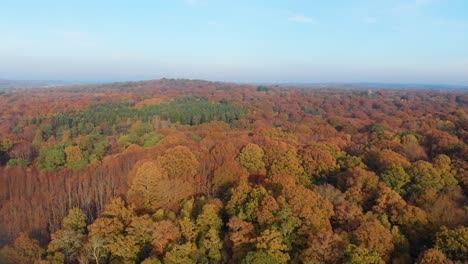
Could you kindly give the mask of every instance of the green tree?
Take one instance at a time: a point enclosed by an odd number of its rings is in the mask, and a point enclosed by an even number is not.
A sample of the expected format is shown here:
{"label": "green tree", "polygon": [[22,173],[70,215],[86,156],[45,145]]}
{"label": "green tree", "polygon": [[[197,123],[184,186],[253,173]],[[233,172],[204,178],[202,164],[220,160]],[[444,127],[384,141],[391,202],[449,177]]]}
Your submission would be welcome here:
{"label": "green tree", "polygon": [[9,152],[13,146],[14,142],[11,138],[0,138],[0,151],[7,152]]}
{"label": "green tree", "polygon": [[140,138],[141,144],[144,147],[151,147],[157,144],[164,136],[160,134],[154,132],[150,132],[150,133],[145,134]]}
{"label": "green tree", "polygon": [[468,258],[468,227],[462,226],[451,230],[445,227],[442,227],[440,232],[436,233],[436,239],[435,248],[440,250],[447,256],[451,259],[454,260],[466,261]]}
{"label": "green tree", "polygon": [[412,182],[410,186],[410,190],[418,194],[424,193],[430,190],[437,192],[443,188],[444,184],[441,177],[440,172],[430,163],[422,160],[420,161],[414,162],[408,170],[408,174],[410,177]]}
{"label": "green tree", "polygon": [[434,167],[439,171],[444,185],[452,185],[454,186],[458,184],[458,182],[455,178],[451,171],[451,158],[443,154],[441,154],[436,156],[433,160]]}
{"label": "green tree", "polygon": [[286,262],[284,262],[279,260],[264,251],[252,251],[247,254],[247,255],[242,262],[242,264],[281,264]]}
{"label": "green tree", "polygon": [[38,160],[38,165],[39,169],[47,171],[54,171],[60,168],[64,165],[66,160],[65,153],[65,144],[61,143],[61,144],[52,145],[50,146],[46,146],[41,149],[40,154]]}
{"label": "green tree", "polygon": [[68,262],[78,258],[82,253],[83,248],[86,238],[85,230],[86,226],[87,217],[81,209],[77,208],[74,208],[69,211],[69,213],[63,220],[62,224],[62,228],[57,231],[51,235],[51,241],[48,247],[48,252],[52,253],[59,252],[63,252]]}
{"label": "green tree", "polygon": [[386,264],[378,254],[374,252],[370,252],[365,248],[359,247],[353,244],[350,244],[346,249],[344,252],[343,263],[346,264]]}
{"label": "green tree", "polygon": [[22,166],[26,167],[30,165],[30,161],[29,160],[19,159],[10,159],[9,161],[8,159],[7,166],[9,167]]}
{"label": "green tree", "polygon": [[85,213],[79,208],[72,208],[74,209],[70,209],[68,215],[63,219],[62,228],[65,230],[70,230],[82,233],[85,233],[85,229],[87,225],[86,223],[87,221],[87,217]]}
{"label": "green tree", "polygon": [[380,175],[381,180],[384,182],[395,191],[401,195],[404,196],[406,193],[405,187],[410,181],[410,176],[407,174],[402,166],[398,164],[394,164],[387,166],[383,172]]}
{"label": "green tree", "polygon": [[192,264],[197,263],[196,259],[197,251],[197,246],[192,243],[186,243],[179,245],[175,245],[172,249],[167,252],[164,258],[164,263],[167,264]]}
{"label": "green tree", "polygon": [[199,237],[198,246],[203,253],[209,260],[211,262],[217,263],[221,261],[222,256],[221,251],[223,244],[222,240],[220,238],[220,230],[223,224],[222,220],[219,215],[220,206],[216,204],[215,205],[216,201],[213,201],[213,203],[209,203],[204,206],[202,212],[198,217],[196,222],[199,233]]}

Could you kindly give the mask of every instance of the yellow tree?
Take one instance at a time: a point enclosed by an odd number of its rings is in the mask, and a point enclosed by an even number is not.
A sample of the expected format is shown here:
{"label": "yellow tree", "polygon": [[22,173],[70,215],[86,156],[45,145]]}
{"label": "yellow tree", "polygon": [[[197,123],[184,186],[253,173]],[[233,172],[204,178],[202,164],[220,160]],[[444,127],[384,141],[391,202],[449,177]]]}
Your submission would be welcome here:
{"label": "yellow tree", "polygon": [[199,162],[196,157],[193,153],[188,147],[182,146],[178,146],[173,148],[169,149],[158,159],[162,167],[166,172],[169,177],[173,179],[178,178],[182,178],[186,180],[196,174],[200,166]]}
{"label": "yellow tree", "polygon": [[112,200],[106,207],[100,218],[96,219],[92,224],[88,226],[90,240],[98,236],[102,241],[104,249],[111,253],[111,260],[116,259],[128,263],[133,263],[137,258],[139,253],[144,246],[150,243],[153,224],[149,216],[137,216],[133,206],[127,207],[122,199],[119,197]]}
{"label": "yellow tree", "polygon": [[69,146],[65,148],[66,160],[67,163],[72,163],[84,158],[81,151],[79,147],[77,146]]}
{"label": "yellow tree", "polygon": [[162,168],[159,162],[155,161],[150,161],[142,164],[138,169],[129,190],[127,194],[128,199],[134,203],[139,207],[144,208],[151,211],[155,211],[161,206],[164,199],[163,195],[165,190],[161,190],[164,182],[169,180],[166,173]]}
{"label": "yellow tree", "polygon": [[270,255],[274,257],[281,262],[286,263],[290,258],[289,254],[287,253],[288,249],[287,245],[283,241],[282,235],[279,231],[267,229],[268,230],[263,231],[260,236],[255,239],[257,249],[264,251]]}
{"label": "yellow tree", "polygon": [[265,164],[263,160],[265,153],[261,147],[253,143],[249,143],[243,148],[237,157],[237,159],[242,166],[247,169],[250,174],[265,174]]}
{"label": "yellow tree", "polygon": [[21,232],[14,242],[13,247],[7,246],[3,248],[0,253],[4,254],[9,259],[13,261],[13,263],[36,263],[40,260],[42,255],[44,254],[44,250],[40,246],[38,241],[30,238],[27,233]]}

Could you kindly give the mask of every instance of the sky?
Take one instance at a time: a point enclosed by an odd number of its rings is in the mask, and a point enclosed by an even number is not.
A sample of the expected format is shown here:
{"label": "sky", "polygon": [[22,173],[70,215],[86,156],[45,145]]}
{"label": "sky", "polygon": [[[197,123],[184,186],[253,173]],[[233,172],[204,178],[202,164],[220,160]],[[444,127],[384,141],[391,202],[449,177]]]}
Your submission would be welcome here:
{"label": "sky", "polygon": [[38,0],[2,0],[0,4],[0,79],[88,81],[118,81],[169,78],[183,78],[238,82],[273,83],[376,82],[442,84],[468,84],[468,0],[329,0],[325,1],[303,0],[114,0],[72,0],[66,1]]}

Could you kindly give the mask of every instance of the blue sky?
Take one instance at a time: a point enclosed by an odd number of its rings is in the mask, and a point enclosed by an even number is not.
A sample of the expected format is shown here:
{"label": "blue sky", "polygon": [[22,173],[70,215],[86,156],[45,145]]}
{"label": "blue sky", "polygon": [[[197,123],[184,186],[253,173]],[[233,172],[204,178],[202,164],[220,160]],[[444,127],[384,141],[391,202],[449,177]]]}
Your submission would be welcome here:
{"label": "blue sky", "polygon": [[0,79],[39,79],[101,81],[155,79],[164,77],[246,82],[383,82],[468,84],[468,0],[332,0],[324,1],[302,0],[207,0],[99,1],[83,0],[57,1],[45,0],[39,1],[1,0],[0,8]]}

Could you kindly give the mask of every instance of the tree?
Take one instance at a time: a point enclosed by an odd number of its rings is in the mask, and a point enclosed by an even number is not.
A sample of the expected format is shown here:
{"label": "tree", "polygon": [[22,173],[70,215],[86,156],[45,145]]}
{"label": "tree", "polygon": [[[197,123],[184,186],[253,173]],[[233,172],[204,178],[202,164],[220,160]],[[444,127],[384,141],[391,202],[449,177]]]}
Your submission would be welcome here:
{"label": "tree", "polygon": [[302,179],[301,177],[304,171],[295,153],[288,151],[285,155],[278,158],[273,161],[269,169],[269,175],[283,175],[288,174],[292,175],[297,176],[299,180],[303,180]]}
{"label": "tree", "polygon": [[112,200],[106,207],[100,218],[97,218],[92,224],[88,226],[90,238],[99,237],[102,239],[103,249],[111,253],[111,257],[127,262],[132,262],[136,261],[141,250],[150,243],[151,239],[153,224],[149,216],[137,216],[133,206],[127,207],[122,199],[119,197]]}
{"label": "tree", "polygon": [[65,230],[70,230],[82,233],[85,233],[85,229],[87,225],[87,217],[85,213],[79,208],[72,208],[71,210],[70,208],[68,215],[63,219],[62,228]]}
{"label": "tree", "polygon": [[265,163],[267,167],[269,176],[282,175],[292,175],[298,177],[299,180],[302,175],[304,171],[297,156],[297,149],[291,146],[284,142],[276,141],[272,141],[264,147],[265,154],[264,159]]}
{"label": "tree", "polygon": [[251,188],[245,180],[241,180],[241,181],[237,187],[231,189],[232,195],[230,200],[226,206],[228,213],[232,216],[236,215],[240,218],[250,221],[256,221],[256,211],[259,207],[264,197],[268,194],[267,190],[263,187]]}
{"label": "tree", "polygon": [[263,160],[265,154],[262,148],[256,144],[250,143],[243,148],[237,157],[237,159],[242,166],[247,169],[247,171],[251,174],[256,174],[254,173],[263,174],[265,173],[265,164]]}
{"label": "tree", "polygon": [[4,258],[8,261],[12,261],[12,263],[37,263],[41,258],[44,253],[44,251],[40,246],[38,241],[30,238],[25,232],[21,232],[18,237],[14,240],[13,247],[7,246],[3,248],[0,253],[4,255]]}
{"label": "tree", "polygon": [[103,263],[108,253],[108,251],[104,246],[104,240],[102,237],[98,236],[92,236],[87,242],[84,246],[84,252],[87,257],[88,258],[93,259],[96,264]]}
{"label": "tree", "polygon": [[86,238],[85,230],[86,226],[87,217],[81,209],[77,208],[74,208],[69,211],[68,215],[64,218],[62,224],[62,228],[57,231],[51,235],[51,241],[48,247],[48,252],[54,253],[57,252],[63,252],[68,262],[78,258],[82,253],[83,248]]}
{"label": "tree", "polygon": [[178,221],[179,227],[181,234],[185,241],[186,242],[190,242],[190,243],[194,242],[195,239],[198,233],[197,227],[195,223],[189,218],[188,217],[184,217],[184,218]]}
{"label": "tree", "polygon": [[161,190],[161,185],[162,181],[167,181],[167,175],[161,166],[159,162],[153,161],[143,163],[137,171],[129,190],[127,195],[129,200],[134,202],[139,207],[141,207],[151,211],[154,211],[159,208],[162,204],[163,196],[161,192],[167,190]]}
{"label": "tree", "polygon": [[346,249],[344,252],[343,263],[346,264],[386,264],[378,254],[374,252],[370,252],[365,248],[354,245],[355,244],[350,244]]}
{"label": "tree", "polygon": [[420,195],[432,190],[436,192],[440,191],[443,188],[444,184],[439,171],[430,163],[425,161],[417,161],[411,165],[411,166],[408,170],[408,174],[412,181],[409,187],[409,191],[413,192],[416,195]]}
{"label": "tree", "polygon": [[164,220],[157,223],[154,227],[152,237],[152,243],[154,251],[158,255],[163,255],[167,248],[170,243],[178,243],[181,239],[181,234],[179,230],[175,224],[171,221],[167,220]]}
{"label": "tree", "polygon": [[436,236],[435,248],[438,249],[451,259],[454,260],[466,261],[468,258],[468,228],[464,226],[459,227],[451,230],[446,228],[447,227],[442,227],[440,232],[437,233]]}
{"label": "tree", "polygon": [[164,136],[160,134],[153,132],[152,132],[144,134],[140,139],[142,147],[151,147],[157,144]]}
{"label": "tree", "polygon": [[245,258],[243,259],[242,264],[279,264],[286,263],[286,262],[279,260],[273,256],[264,251],[252,251],[247,254]]}
{"label": "tree", "polygon": [[193,153],[188,147],[182,146],[178,146],[173,148],[169,149],[158,159],[162,167],[166,172],[170,179],[174,179],[181,178],[186,179],[194,176],[197,172],[200,166],[199,162],[196,157]]}
{"label": "tree", "polygon": [[312,180],[312,182],[321,182],[325,181],[330,174],[334,172],[337,168],[336,159],[332,156],[330,152],[324,150],[319,148],[314,147],[312,148],[307,148],[301,151],[300,152],[300,158],[303,166],[306,173]]}
{"label": "tree", "polygon": [[441,154],[436,156],[433,160],[434,168],[435,168],[440,172],[442,180],[445,186],[449,185],[454,186],[458,184],[458,182],[455,178],[451,171],[451,158],[443,154]]}
{"label": "tree", "polygon": [[447,259],[447,258],[444,254],[444,253],[437,249],[432,248],[424,251],[420,253],[415,263],[418,264],[451,264],[452,262],[451,260]]}
{"label": "tree", "polygon": [[68,163],[72,163],[77,161],[78,160],[83,159],[83,156],[81,151],[79,147],[77,146],[67,146],[64,151],[66,155],[66,162]]}
{"label": "tree", "polygon": [[407,158],[398,153],[388,149],[384,149],[382,150],[374,150],[370,151],[367,155],[368,157],[367,159],[370,167],[376,168],[378,172],[382,171],[391,165],[399,165],[404,168],[408,167],[412,164],[407,160]]}
{"label": "tree", "polygon": [[[136,174],[134,179],[127,194],[128,200],[136,205],[140,209],[145,209],[149,212],[155,212],[159,207],[170,208],[178,205],[179,201],[189,197],[195,193],[195,178],[193,174],[189,176],[185,175],[180,177],[172,178],[167,171],[162,165],[160,161],[156,160],[157,161],[151,161],[143,162],[140,167],[136,170]],[[170,165],[175,167],[178,165],[177,161],[173,161],[177,163]]]}
{"label": "tree", "polygon": [[41,149],[38,161],[38,165],[39,169],[47,171],[54,171],[62,167],[65,163],[65,145],[63,144],[58,144],[56,145],[46,146]]}
{"label": "tree", "polygon": [[212,182],[214,193],[225,191],[228,186],[230,187],[239,181],[240,177],[247,175],[246,171],[243,167],[239,165],[239,163],[233,160],[234,161],[228,161],[222,164],[221,166],[214,170]]}
{"label": "tree", "polygon": [[286,263],[290,258],[289,254],[287,253],[288,249],[287,245],[285,245],[283,241],[282,234],[275,230],[266,229],[268,230],[263,231],[260,236],[255,239],[256,243],[255,247],[260,251],[263,251],[272,256],[281,263]]}
{"label": "tree", "polygon": [[390,256],[394,250],[393,237],[390,231],[383,226],[378,220],[369,220],[371,221],[366,221],[359,226],[358,229],[353,232],[353,236],[358,245],[361,247],[367,248],[370,252],[374,252],[378,254],[381,258],[387,261],[390,259]]}
{"label": "tree", "polygon": [[[238,185],[230,189],[230,195],[231,193],[230,199],[226,205],[226,210],[230,217],[231,216],[237,215],[240,211],[241,206],[244,204],[245,199],[247,199],[247,195],[252,189],[247,179],[247,177],[241,177],[239,182]],[[245,214],[239,217],[241,218],[245,218]]]}
{"label": "tree", "polygon": [[67,166],[73,169],[78,169],[82,168],[87,165],[87,161],[83,156],[82,152],[78,146],[69,146],[64,149],[64,151],[66,156],[66,160]]}
{"label": "tree", "polygon": [[[299,219],[301,224],[297,234],[304,236],[304,239],[308,239],[311,234],[316,234],[321,231],[331,230],[330,217],[334,216],[333,205],[319,194],[306,188],[303,186],[295,186],[291,188],[286,188],[283,190],[283,194],[286,198],[287,206],[291,211],[292,214]],[[300,238],[294,243],[303,243]]]}
{"label": "tree", "polygon": [[161,262],[157,257],[153,256],[151,257],[149,257],[142,261],[141,264],[161,264]]}
{"label": "tree", "polygon": [[410,176],[407,174],[402,166],[398,164],[392,164],[388,166],[387,166],[383,172],[380,175],[381,180],[387,184],[390,187],[401,195],[404,196],[406,193],[406,186],[410,181]]}
{"label": "tree", "polygon": [[239,261],[243,259],[251,248],[252,244],[252,240],[254,235],[254,226],[249,222],[243,220],[236,216],[233,216],[226,225],[229,227],[229,231],[227,237],[232,244],[232,248],[233,254],[232,259],[235,261]]}
{"label": "tree", "polygon": [[259,224],[263,226],[266,225],[271,225],[276,221],[278,220],[278,214],[280,210],[280,206],[274,197],[270,195],[266,195],[263,199],[260,205],[256,210],[256,218]]}
{"label": "tree", "polygon": [[199,235],[198,247],[208,259],[211,262],[220,262],[222,258],[221,250],[223,245],[222,241],[219,236],[220,230],[223,224],[222,220],[219,215],[220,206],[216,200],[203,206],[203,209],[201,213],[198,217],[196,222]]}
{"label": "tree", "polygon": [[0,151],[7,152],[9,152],[11,150],[14,145],[14,143],[13,139],[9,138],[0,138]]}
{"label": "tree", "polygon": [[338,175],[338,180],[337,185],[344,193],[347,200],[365,208],[368,206],[374,196],[375,196],[379,180],[378,176],[373,172],[366,169],[360,166],[350,168],[343,172]]}
{"label": "tree", "polygon": [[22,141],[13,145],[13,146],[9,153],[10,157],[14,159],[19,159],[28,161],[32,161],[34,158],[36,154],[36,149],[31,143],[26,141]]}
{"label": "tree", "polygon": [[341,263],[342,259],[342,253],[345,248],[345,243],[339,235],[335,234],[331,231],[327,231],[325,232],[321,232],[317,235],[311,236],[311,240],[307,248],[302,251],[300,255],[300,259],[305,263]]}
{"label": "tree", "polygon": [[192,243],[185,243],[180,245],[176,245],[167,252],[164,257],[164,263],[171,264],[191,264],[196,263],[196,259],[197,247]]}

